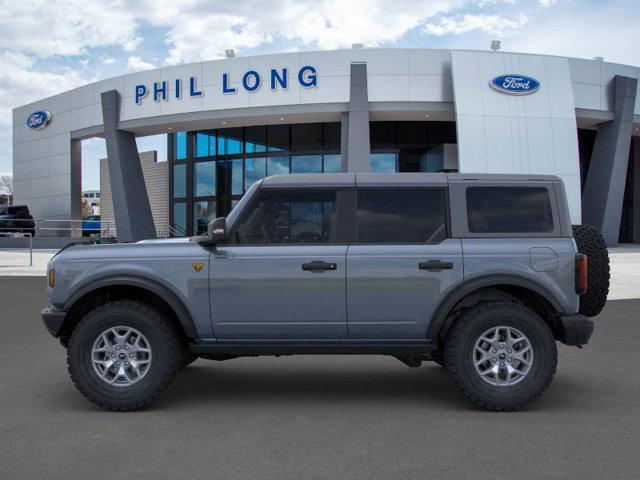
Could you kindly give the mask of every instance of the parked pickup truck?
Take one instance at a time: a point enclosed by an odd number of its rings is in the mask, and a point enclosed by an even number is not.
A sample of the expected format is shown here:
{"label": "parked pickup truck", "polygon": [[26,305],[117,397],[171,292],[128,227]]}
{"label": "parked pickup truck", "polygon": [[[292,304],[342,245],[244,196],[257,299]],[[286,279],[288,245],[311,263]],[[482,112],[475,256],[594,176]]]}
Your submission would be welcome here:
{"label": "parked pickup truck", "polygon": [[593,319],[604,307],[609,285],[609,262],[603,238],[594,227],[571,225],[563,181],[553,176],[438,174],[346,174],[275,175],[255,183],[226,218],[214,219],[203,236],[107,245],[72,246],[59,252],[48,265],[48,291],[51,304],[41,313],[47,328],[67,350],[68,369],[75,386],[90,400],[108,410],[134,410],[148,405],[166,388],[178,370],[198,358],[222,361],[245,356],[306,354],[377,354],[394,356],[410,367],[419,367],[423,361],[437,361],[470,399],[489,410],[516,410],[539,397],[548,388],[557,367],[557,342],[580,347],[588,342],[594,327]]}

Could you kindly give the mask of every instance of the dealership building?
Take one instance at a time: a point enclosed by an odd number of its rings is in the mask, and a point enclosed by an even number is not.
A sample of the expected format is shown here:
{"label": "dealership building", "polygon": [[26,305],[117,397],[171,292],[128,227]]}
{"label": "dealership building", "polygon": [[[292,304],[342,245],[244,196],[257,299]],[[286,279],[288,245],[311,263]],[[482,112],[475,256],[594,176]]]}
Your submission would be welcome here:
{"label": "dealership building", "polygon": [[[640,242],[640,121],[639,68],[594,60],[488,51],[356,48],[347,50],[287,53],[199,62],[143,71],[96,82],[13,110],[13,148],[15,203],[28,205],[34,217],[59,221],[79,218],[81,210],[81,140],[104,136],[107,146],[108,200],[120,241],[154,237],[164,226],[154,224],[154,218],[167,218],[172,233],[192,234],[202,230],[210,218],[226,215],[252,183],[265,176],[279,173],[456,171],[467,174],[494,173],[553,174],[565,181],[572,222],[599,226],[611,246],[619,242]],[[149,175],[166,192],[148,197],[159,186],[146,183],[135,137],[168,133],[166,174]],[[159,201],[167,216],[151,214],[152,205]]]}

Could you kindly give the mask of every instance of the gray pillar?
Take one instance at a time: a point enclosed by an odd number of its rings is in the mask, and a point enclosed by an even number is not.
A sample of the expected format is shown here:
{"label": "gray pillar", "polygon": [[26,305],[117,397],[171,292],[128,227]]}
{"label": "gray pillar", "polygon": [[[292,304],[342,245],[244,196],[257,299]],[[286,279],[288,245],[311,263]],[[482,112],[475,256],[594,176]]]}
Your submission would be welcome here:
{"label": "gray pillar", "polygon": [[633,142],[632,158],[633,168],[633,183],[632,216],[632,226],[633,230],[632,239],[633,243],[640,243],[640,137],[636,137]]}
{"label": "gray pillar", "polygon": [[349,112],[342,112],[341,117],[341,172],[348,172],[348,140],[349,136],[348,132],[349,126]]}
{"label": "gray pillar", "polygon": [[[369,108],[367,84],[367,76],[366,63],[352,63],[350,70],[350,97],[347,128],[348,134],[346,156],[346,172],[370,172],[370,144],[369,121]],[[343,120],[343,131],[345,130]]]}
{"label": "gray pillar", "polygon": [[134,134],[130,132],[118,129],[118,118],[119,96],[115,89],[101,94],[104,126],[113,206],[118,239],[122,242],[129,242],[145,239],[156,238],[156,234]]}
{"label": "gray pillar", "polygon": [[619,231],[633,123],[635,101],[637,86],[637,79],[616,75],[614,79],[614,120],[599,125],[583,194],[583,208],[582,223],[597,226],[601,230],[608,246],[614,246],[618,244]]}

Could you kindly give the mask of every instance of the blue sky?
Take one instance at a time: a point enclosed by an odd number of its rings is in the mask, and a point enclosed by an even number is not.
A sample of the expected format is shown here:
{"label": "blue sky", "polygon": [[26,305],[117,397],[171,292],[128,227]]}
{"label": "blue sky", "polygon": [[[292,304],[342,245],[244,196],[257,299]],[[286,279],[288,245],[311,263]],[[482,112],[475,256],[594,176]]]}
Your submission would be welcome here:
{"label": "blue sky", "polygon": [[[367,46],[486,49],[492,39],[500,39],[505,51],[543,53],[590,58],[600,55],[609,61],[640,66],[640,12],[638,0],[601,1],[575,0],[286,0],[275,1],[251,0],[233,2],[214,0],[72,0],[56,2],[41,0],[26,2],[0,0],[0,168],[0,172],[11,172],[11,108],[104,78],[159,66],[222,58],[226,48],[234,48],[239,56],[302,50],[322,50],[349,47],[356,42]],[[83,188],[96,188],[98,181],[98,159],[105,156],[103,140],[89,140],[83,145]],[[158,149],[160,159],[166,157],[166,139],[152,137],[139,140],[140,149]]]}

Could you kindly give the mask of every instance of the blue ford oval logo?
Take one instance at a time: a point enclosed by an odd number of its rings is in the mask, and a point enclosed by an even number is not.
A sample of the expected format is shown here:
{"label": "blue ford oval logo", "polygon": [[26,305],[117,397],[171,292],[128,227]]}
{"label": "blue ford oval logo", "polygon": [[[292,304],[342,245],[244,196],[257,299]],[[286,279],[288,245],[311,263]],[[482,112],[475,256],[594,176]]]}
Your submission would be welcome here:
{"label": "blue ford oval logo", "polygon": [[26,121],[26,125],[31,129],[38,130],[45,128],[49,122],[51,118],[50,112],[43,110],[38,110],[29,115]]}
{"label": "blue ford oval logo", "polygon": [[490,86],[494,89],[503,93],[515,95],[526,95],[534,93],[540,89],[540,82],[534,78],[518,74],[507,74],[505,75],[501,75],[494,78],[490,81]]}

